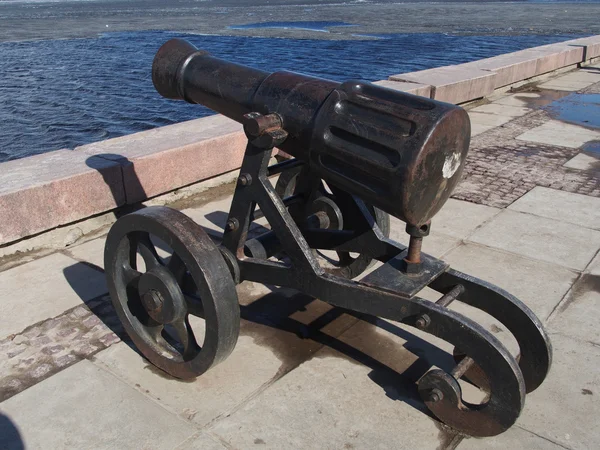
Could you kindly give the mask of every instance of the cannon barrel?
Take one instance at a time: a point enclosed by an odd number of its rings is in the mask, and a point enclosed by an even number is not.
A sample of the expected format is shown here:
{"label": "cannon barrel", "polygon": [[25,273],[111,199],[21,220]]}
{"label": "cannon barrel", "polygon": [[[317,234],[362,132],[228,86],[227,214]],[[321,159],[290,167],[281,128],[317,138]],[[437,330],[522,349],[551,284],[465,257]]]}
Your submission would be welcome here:
{"label": "cannon barrel", "polygon": [[243,124],[245,113],[278,114],[289,137],[277,147],[290,154],[307,162],[312,170],[326,181],[359,197],[413,226],[422,226],[443,206],[460,179],[468,151],[470,136],[470,123],[467,113],[457,106],[359,81],[337,82],[285,71],[270,73],[216,58],[183,40],[173,39],[164,44],[155,56],[152,72],[154,87],[164,97],[200,104]]}

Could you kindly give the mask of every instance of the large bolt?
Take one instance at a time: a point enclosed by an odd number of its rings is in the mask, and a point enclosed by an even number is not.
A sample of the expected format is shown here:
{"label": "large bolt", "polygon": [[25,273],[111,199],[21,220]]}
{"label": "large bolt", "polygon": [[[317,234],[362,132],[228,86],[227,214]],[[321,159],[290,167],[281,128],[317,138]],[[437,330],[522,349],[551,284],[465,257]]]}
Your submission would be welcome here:
{"label": "large bolt", "polygon": [[247,186],[251,185],[252,181],[252,179],[251,175],[247,173],[244,173],[240,175],[238,179],[238,184],[242,186]]}
{"label": "large bolt", "polygon": [[431,322],[431,321],[430,317],[426,314],[422,314],[419,318],[418,317],[415,323],[418,328],[422,329],[428,327]]}
{"label": "large bolt", "polygon": [[164,301],[162,296],[159,291],[152,289],[143,294],[142,300],[147,310],[155,312],[160,311],[163,305]]}
{"label": "large bolt", "polygon": [[435,388],[431,390],[429,397],[429,401],[434,403],[437,402],[441,401],[443,398],[443,393],[439,389]]}
{"label": "large bolt", "polygon": [[232,218],[228,220],[225,227],[226,231],[234,231],[238,229],[239,227],[239,222],[236,218]]}

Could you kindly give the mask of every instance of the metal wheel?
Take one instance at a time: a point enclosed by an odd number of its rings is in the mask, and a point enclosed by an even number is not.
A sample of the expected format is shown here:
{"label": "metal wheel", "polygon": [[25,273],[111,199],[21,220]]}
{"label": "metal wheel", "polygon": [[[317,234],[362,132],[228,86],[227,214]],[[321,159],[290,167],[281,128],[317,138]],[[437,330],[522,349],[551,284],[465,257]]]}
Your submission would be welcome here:
{"label": "metal wheel", "polygon": [[[350,279],[354,278],[364,272],[374,261],[366,254],[354,254],[347,252],[334,252],[338,257],[333,257],[326,253],[318,252],[325,264],[324,269],[332,274]],[[310,213],[327,212],[330,217],[337,217],[331,221],[334,229],[352,230],[352,220],[343,219],[348,214],[342,202],[336,202],[336,197],[321,187],[320,197],[315,200],[309,209]],[[281,173],[276,185],[275,189],[281,198],[289,197],[295,193],[298,176],[302,170],[298,167]],[[370,205],[366,206],[385,237],[390,237],[390,219],[388,214]],[[331,214],[332,208],[336,214]]]}
{"label": "metal wheel", "polygon": [[[108,235],[105,250],[105,269],[112,302],[129,336],[144,356],[155,365],[174,377],[184,379],[194,378],[225,359],[235,347],[239,332],[240,312],[234,283],[221,253],[201,227],[185,215],[168,207],[150,207],[122,217],[113,226]],[[198,342],[190,321],[190,314],[201,316],[205,322],[203,342]],[[161,258],[157,252],[155,242],[162,242],[172,250],[170,257]],[[145,265],[145,272],[140,266]]]}

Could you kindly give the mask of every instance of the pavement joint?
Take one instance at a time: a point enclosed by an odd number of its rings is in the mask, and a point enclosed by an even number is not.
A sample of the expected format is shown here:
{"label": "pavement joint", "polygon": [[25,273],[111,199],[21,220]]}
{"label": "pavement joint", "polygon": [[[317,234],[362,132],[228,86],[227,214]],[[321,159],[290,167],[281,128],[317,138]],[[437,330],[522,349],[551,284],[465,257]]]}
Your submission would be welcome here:
{"label": "pavement joint", "polygon": [[553,440],[545,436],[539,434],[533,431],[521,426],[517,424],[516,423],[515,427],[532,434],[539,438],[540,438],[564,449],[569,450],[574,450],[573,448],[569,447],[566,446],[559,442]]}

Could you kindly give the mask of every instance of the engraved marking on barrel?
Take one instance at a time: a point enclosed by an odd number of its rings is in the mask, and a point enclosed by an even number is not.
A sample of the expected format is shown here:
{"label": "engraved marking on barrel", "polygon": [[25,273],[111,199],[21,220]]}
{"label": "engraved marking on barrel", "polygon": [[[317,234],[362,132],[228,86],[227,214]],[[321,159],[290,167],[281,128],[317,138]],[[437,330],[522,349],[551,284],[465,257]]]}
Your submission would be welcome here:
{"label": "engraved marking on barrel", "polygon": [[461,154],[457,152],[447,156],[446,157],[444,164],[442,169],[443,177],[447,179],[451,178],[456,172],[459,169],[461,161]]}

